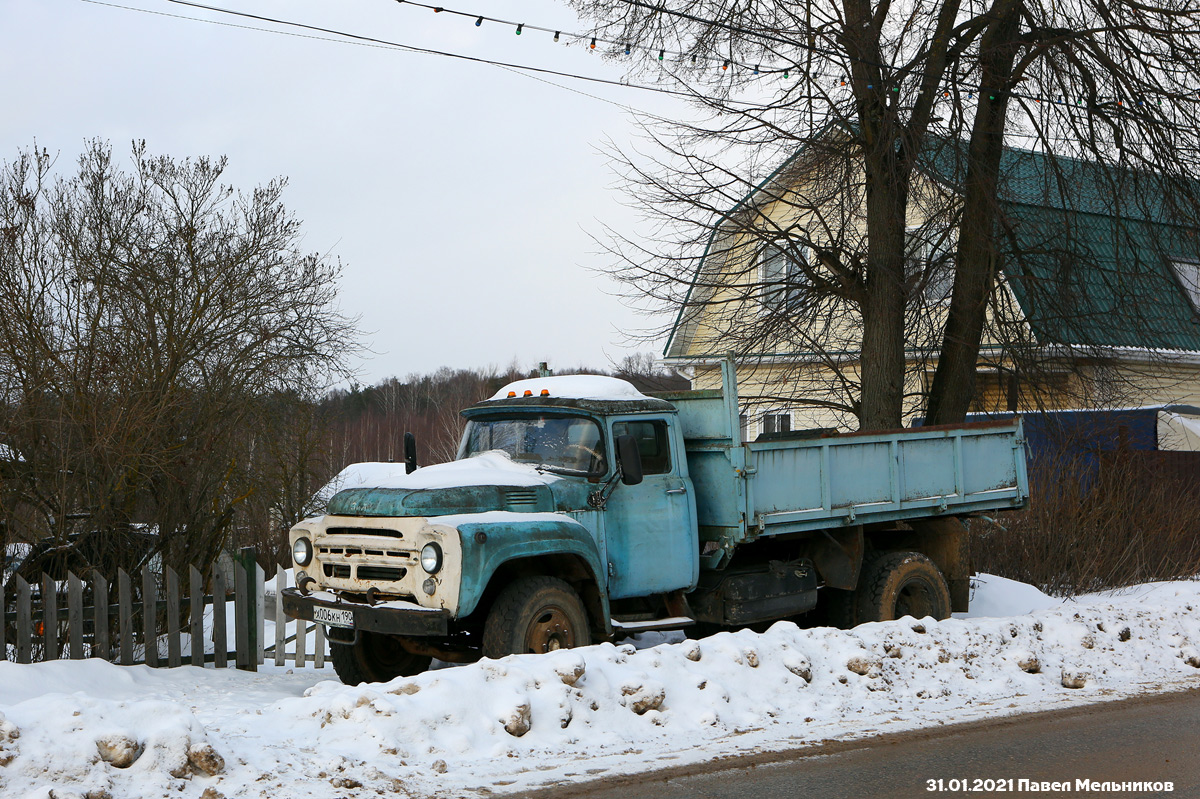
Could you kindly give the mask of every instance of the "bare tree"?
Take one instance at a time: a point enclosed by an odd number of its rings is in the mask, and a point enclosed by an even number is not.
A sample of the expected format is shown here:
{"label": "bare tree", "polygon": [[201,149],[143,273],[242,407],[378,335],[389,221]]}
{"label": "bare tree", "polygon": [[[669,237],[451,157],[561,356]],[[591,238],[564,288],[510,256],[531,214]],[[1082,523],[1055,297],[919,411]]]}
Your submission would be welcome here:
{"label": "bare tree", "polygon": [[74,173],[54,179],[52,157],[34,147],[4,165],[0,180],[0,333],[0,424],[5,442],[23,463],[18,500],[29,528],[11,532],[28,538],[47,533],[66,540],[71,532],[146,524],[158,530],[166,563],[210,563],[225,542],[241,505],[258,487],[251,472],[253,433],[273,417],[273,399],[298,387],[323,386],[346,371],[346,356],[357,348],[355,322],[342,316],[335,304],[339,264],[299,251],[300,223],[282,205],[282,178],[243,194],[221,183],[225,159],[174,159],[149,154],[143,143],[133,146],[130,171],[118,167],[106,142],[90,141]]}
{"label": "bare tree", "polygon": [[[618,276],[657,310],[681,310],[680,324],[706,325],[719,355],[766,356],[790,345],[792,360],[823,365],[830,393],[813,401],[855,416],[864,429],[899,425],[905,392],[915,390],[906,355],[915,349],[937,368],[927,395],[929,420],[960,421],[972,402],[984,331],[1007,299],[998,282],[999,273],[1025,274],[1015,260],[1034,250],[1063,252],[1063,264],[1100,263],[1097,254],[1080,251],[1081,235],[1031,242],[1006,213],[1006,146],[1018,145],[1038,154],[1044,192],[1072,212],[1087,213],[1086,201],[1107,196],[1114,217],[1154,218],[1175,225],[1196,225],[1200,118],[1200,9],[1186,0],[1114,3],[1105,0],[920,0],[902,4],[844,0],[827,4],[691,0],[670,5],[636,0],[570,0],[618,60],[637,48],[631,75],[692,94],[704,118],[687,124],[645,121],[658,156],[620,155],[637,199],[658,226],[650,244],[617,236]],[[944,285],[949,293],[945,313],[914,321],[929,292]],[[1073,309],[1047,293],[1061,313],[1103,314],[1103,303],[1083,300]],[[1119,284],[1114,294],[1135,290],[1136,278],[1108,268],[1105,280]],[[1164,255],[1181,244],[1142,242]],[[946,255],[914,262],[917,248]],[[1136,235],[1117,228],[1107,235],[1113,242]],[[952,264],[950,281],[937,272]],[[807,191],[793,192],[798,176]],[[783,162],[791,172],[771,174]]]}

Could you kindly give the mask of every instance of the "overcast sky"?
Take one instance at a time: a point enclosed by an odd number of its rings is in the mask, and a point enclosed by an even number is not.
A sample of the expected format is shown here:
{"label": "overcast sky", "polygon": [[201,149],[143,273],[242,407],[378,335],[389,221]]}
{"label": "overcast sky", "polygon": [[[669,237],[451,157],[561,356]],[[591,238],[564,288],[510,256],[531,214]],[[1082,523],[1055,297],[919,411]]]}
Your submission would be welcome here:
{"label": "overcast sky", "polygon": [[[154,14],[72,0],[0,0],[0,61],[5,76],[0,131],[0,159],[7,161],[34,142],[60,154],[60,166],[69,168],[89,137],[105,138],[125,157],[132,139],[145,139],[151,152],[173,156],[228,155],[228,181],[245,190],[281,174],[290,178],[285,202],[305,224],[305,250],[327,253],[344,261],[341,301],[345,312],[359,316],[373,355],[361,364],[362,383],[439,368],[550,364],[604,366],[633,350],[622,333],[648,324],[616,299],[617,285],[595,270],[610,263],[590,238],[608,226],[631,233],[636,220],[600,147],[607,137],[620,145],[637,144],[630,115],[598,97],[667,115],[682,108],[664,95],[550,78],[575,92],[499,68],[435,56],[328,42],[174,18],[170,14],[298,33],[302,31],[155,0],[113,0]],[[549,34],[483,23],[385,0],[210,0],[209,4],[423,47],[616,79],[622,71],[584,48],[554,45]],[[455,0],[451,8],[576,32],[584,28],[562,4],[546,1]]]}

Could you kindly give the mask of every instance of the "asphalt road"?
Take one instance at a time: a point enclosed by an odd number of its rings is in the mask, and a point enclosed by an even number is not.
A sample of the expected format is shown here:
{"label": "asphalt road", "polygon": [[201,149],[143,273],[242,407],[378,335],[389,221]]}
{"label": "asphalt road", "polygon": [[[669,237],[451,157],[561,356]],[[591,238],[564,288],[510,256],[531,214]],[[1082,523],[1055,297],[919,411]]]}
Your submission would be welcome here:
{"label": "asphalt road", "polygon": [[[718,799],[878,799],[918,797],[1078,796],[1173,797],[1200,799],[1200,693],[1200,689],[1034,714],[807,749],[582,785],[563,785],[541,795],[575,799]],[[1173,790],[1092,791],[1080,787],[1076,780],[1173,783]],[[962,783],[977,790],[961,791]]]}

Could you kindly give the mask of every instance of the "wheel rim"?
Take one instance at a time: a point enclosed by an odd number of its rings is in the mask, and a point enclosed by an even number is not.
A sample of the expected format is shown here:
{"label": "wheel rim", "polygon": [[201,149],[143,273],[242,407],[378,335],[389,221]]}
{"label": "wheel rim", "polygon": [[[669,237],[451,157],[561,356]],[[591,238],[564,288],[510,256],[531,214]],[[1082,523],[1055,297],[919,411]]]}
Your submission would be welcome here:
{"label": "wheel rim", "polygon": [[533,618],[526,632],[525,639],[525,650],[532,653],[543,653],[560,649],[571,648],[576,645],[576,634],[564,609],[557,606],[548,606],[541,609]]}
{"label": "wheel rim", "polygon": [[923,618],[927,616],[937,616],[937,603],[933,589],[922,581],[910,581],[901,586],[896,599],[894,618],[898,619],[908,615],[916,618]]}

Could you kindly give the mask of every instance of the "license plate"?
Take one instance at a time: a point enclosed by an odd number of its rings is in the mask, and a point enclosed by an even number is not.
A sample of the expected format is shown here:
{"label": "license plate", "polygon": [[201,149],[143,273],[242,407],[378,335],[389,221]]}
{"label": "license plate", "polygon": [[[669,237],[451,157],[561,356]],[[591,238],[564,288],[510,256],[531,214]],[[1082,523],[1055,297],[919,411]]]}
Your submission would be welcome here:
{"label": "license plate", "polygon": [[354,628],[354,623],[353,612],[349,610],[331,608],[320,606],[313,607],[313,620],[317,622],[333,626],[348,628]]}

